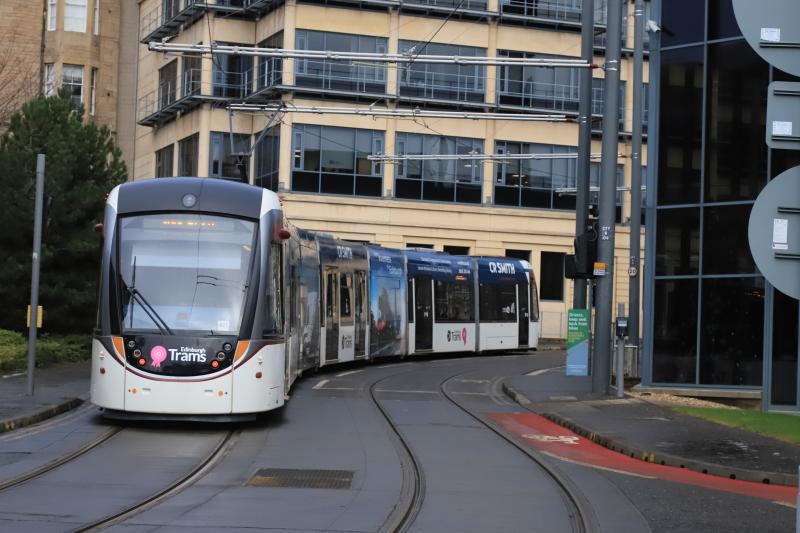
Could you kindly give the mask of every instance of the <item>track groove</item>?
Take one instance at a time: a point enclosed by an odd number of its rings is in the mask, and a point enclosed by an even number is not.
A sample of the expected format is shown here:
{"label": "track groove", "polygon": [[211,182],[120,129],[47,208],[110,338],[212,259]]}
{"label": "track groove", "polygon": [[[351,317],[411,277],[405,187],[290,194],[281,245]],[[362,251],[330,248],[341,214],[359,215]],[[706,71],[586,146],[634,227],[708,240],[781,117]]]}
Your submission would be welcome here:
{"label": "track groove", "polygon": [[376,387],[385,380],[416,371],[416,367],[414,369],[384,377],[372,383],[369,389],[370,398],[384,418],[391,429],[391,433],[402,463],[403,479],[403,487],[401,491],[401,497],[379,531],[383,533],[398,533],[408,531],[413,523],[422,506],[425,494],[425,480],[424,473],[409,444],[404,438],[386,410],[381,405],[376,396]]}
{"label": "track groove", "polygon": [[135,504],[121,511],[117,512],[91,523],[83,525],[73,530],[73,533],[94,532],[120,523],[142,512],[151,508],[195,483],[217,464],[222,457],[230,450],[241,430],[229,430],[203,461],[190,472],[169,486],[146,499]]}
{"label": "track groove", "polygon": [[[487,422],[455,400],[451,393],[447,391],[447,384],[457,377],[474,371],[474,369],[447,378],[440,383],[441,394],[454,405],[480,424],[499,436],[535,462],[554,482],[559,488],[570,511],[574,533],[589,533],[600,530],[593,519],[594,515],[584,496],[575,488],[571,487],[571,483],[535,452],[521,445],[503,430]],[[489,386],[490,394],[495,394],[494,387]]]}
{"label": "track groove", "polygon": [[120,432],[123,429],[119,427],[113,427],[83,446],[64,455],[48,463],[23,474],[6,481],[0,482],[0,491],[8,489],[21,484],[51,471],[81,456],[100,445],[109,440]]}

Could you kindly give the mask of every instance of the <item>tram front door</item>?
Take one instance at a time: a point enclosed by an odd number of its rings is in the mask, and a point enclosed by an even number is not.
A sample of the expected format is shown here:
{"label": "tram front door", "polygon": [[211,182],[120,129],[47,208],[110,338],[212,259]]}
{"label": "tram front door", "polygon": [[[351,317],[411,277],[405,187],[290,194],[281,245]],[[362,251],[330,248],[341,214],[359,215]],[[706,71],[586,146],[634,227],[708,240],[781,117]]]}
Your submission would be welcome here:
{"label": "tram front door", "polygon": [[432,349],[433,318],[432,297],[432,282],[431,278],[425,277],[417,277],[415,280],[415,315],[416,319],[415,326],[415,347],[417,351]]}
{"label": "tram front door", "polygon": [[527,284],[517,284],[518,307],[519,311],[518,317],[519,325],[519,346],[528,346],[529,340],[529,302],[528,300],[529,292]]}

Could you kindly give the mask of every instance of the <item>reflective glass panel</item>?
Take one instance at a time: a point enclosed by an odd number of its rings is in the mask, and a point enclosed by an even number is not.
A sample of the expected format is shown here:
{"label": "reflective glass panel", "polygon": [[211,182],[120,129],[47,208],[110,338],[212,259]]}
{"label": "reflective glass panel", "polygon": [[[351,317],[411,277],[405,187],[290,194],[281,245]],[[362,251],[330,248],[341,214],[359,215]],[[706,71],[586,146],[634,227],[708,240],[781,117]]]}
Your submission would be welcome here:
{"label": "reflective glass panel", "polygon": [[694,279],[684,279],[680,280],[656,280],[653,300],[653,383],[694,383],[696,379],[696,357],[697,313],[698,281]]}
{"label": "reflective glass panel", "polygon": [[766,183],[766,171],[767,149],[764,139],[766,124],[766,106],[768,79],[768,66],[755,53],[745,41],[709,45],[707,69],[707,103],[705,187],[705,201],[710,202],[754,199]]}
{"label": "reflective glass panel", "polygon": [[662,205],[669,204],[698,203],[700,195],[701,144],[703,85],[703,47],[692,47],[688,48],[661,52],[661,62],[660,136],[658,179],[658,203]]}
{"label": "reflective glass panel", "polygon": [[661,31],[661,46],[666,47],[679,44],[683,44],[702,41],[704,37],[705,3],[701,0],[665,0],[662,4],[661,26],[667,31]]}
{"label": "reflective glass panel", "polygon": [[658,209],[657,214],[656,253],[656,275],[660,276],[671,275],[689,275],[698,273],[699,263],[700,232],[699,225],[699,208],[681,208],[679,209]]}
{"label": "reflective glass panel", "polygon": [[760,386],[762,381],[763,330],[764,308],[764,283],[762,278],[746,278],[742,279],[703,279],[702,297],[700,357],[700,383],[713,385]]}
{"label": "reflective glass panel", "polygon": [[797,405],[797,384],[798,376],[797,372],[798,358],[798,301],[775,289],[773,301],[772,363],[771,402],[775,405]]}
{"label": "reflective glass panel", "polygon": [[749,217],[752,205],[747,204],[743,205],[704,207],[704,227],[703,274],[756,273],[756,268],[749,248],[748,233]]}

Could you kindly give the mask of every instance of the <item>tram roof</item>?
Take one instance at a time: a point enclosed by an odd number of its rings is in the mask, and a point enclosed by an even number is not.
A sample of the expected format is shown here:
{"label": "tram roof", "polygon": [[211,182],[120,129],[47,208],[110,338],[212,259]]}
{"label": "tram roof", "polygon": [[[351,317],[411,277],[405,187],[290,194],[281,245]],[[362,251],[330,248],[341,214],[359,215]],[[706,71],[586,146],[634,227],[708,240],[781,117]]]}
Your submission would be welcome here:
{"label": "tram roof", "polygon": [[[264,189],[246,184],[215,178],[173,177],[130,182],[120,185],[117,210],[121,214],[154,211],[178,211],[215,213],[259,219],[261,212]],[[184,200],[188,195],[194,195],[196,202],[188,207]]]}

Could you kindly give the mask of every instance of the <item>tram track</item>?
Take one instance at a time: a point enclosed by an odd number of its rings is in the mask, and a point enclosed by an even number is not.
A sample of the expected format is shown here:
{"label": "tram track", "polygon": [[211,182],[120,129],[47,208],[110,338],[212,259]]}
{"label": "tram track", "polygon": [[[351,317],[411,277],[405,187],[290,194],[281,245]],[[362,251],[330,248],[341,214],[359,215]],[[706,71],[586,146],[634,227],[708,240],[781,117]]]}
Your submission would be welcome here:
{"label": "tram track", "polygon": [[50,472],[63,465],[80,457],[111,439],[121,432],[122,427],[112,427],[95,438],[80,447],[65,454],[41,466],[7,480],[0,481],[0,491],[4,491]]}
{"label": "tram track", "polygon": [[[514,438],[503,430],[487,422],[454,398],[453,394],[447,390],[447,384],[459,377],[474,371],[474,369],[448,377],[440,382],[440,390],[443,396],[451,403],[484,427],[490,430],[532,460],[555,484],[559,489],[570,513],[572,529],[575,533],[593,533],[599,530],[588,500],[583,495],[571,482],[534,451],[527,448],[518,443]],[[491,382],[487,388],[491,397],[498,394]]]}
{"label": "tram track", "polygon": [[376,395],[376,389],[383,381],[416,371],[415,368],[407,371],[389,375],[375,381],[369,386],[369,396],[375,406],[384,418],[391,430],[392,439],[402,464],[403,480],[403,485],[401,489],[401,497],[379,530],[380,533],[401,533],[409,530],[420,510],[424,501],[425,489],[425,481],[424,472],[410,445],[403,436],[387,411],[381,404]]}
{"label": "tram track", "polygon": [[83,525],[70,531],[77,533],[95,532],[121,523],[128,519],[157,505],[187,488],[206,475],[227,453],[234,445],[241,432],[240,428],[227,431],[217,444],[196,467],[186,474],[182,476],[173,483],[145,499],[138,502],[126,508],[108,515],[98,520]]}

